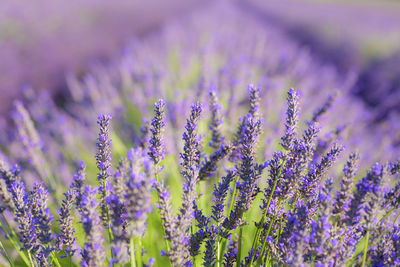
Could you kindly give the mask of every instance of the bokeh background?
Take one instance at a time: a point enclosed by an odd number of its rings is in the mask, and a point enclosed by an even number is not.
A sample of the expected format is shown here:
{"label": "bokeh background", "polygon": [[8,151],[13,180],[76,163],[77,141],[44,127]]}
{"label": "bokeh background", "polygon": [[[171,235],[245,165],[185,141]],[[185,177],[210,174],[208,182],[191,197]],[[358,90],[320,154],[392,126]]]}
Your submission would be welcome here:
{"label": "bokeh background", "polygon": [[67,73],[79,74],[83,72],[94,62],[104,62],[120,54],[127,42],[133,38],[137,38],[155,31],[164,22],[174,17],[179,16],[199,7],[201,1],[202,5],[208,1],[191,0],[185,1],[166,1],[156,0],[142,1],[120,0],[111,1],[103,0],[68,1],[56,0],[37,0],[33,1],[21,0],[5,0],[0,2],[0,85],[1,95],[0,112],[5,112],[10,109],[13,98],[20,97],[25,87],[32,87],[36,90],[50,90],[55,95],[65,89],[65,77]]}
{"label": "bokeh background", "polygon": [[[62,99],[67,74],[82,75],[94,62],[106,62],[122,53],[125,46],[130,40],[152,34],[164,23],[189,14],[216,3],[209,1],[190,0],[186,1],[171,0],[167,1],[154,0],[144,1],[118,0],[113,1],[99,0],[76,1],[46,0],[29,1],[25,0],[2,0],[0,6],[0,89],[1,93],[0,112],[4,114],[11,108],[12,99],[21,98],[26,87],[31,87],[35,90],[48,90],[55,96]],[[321,0],[247,0],[230,2],[244,11],[285,32],[303,46],[309,48],[313,56],[336,67],[339,72],[345,75],[352,71],[358,74],[352,93],[361,98],[376,111],[377,120],[385,119],[393,111],[400,111],[400,1],[391,0],[359,0],[343,1]]]}

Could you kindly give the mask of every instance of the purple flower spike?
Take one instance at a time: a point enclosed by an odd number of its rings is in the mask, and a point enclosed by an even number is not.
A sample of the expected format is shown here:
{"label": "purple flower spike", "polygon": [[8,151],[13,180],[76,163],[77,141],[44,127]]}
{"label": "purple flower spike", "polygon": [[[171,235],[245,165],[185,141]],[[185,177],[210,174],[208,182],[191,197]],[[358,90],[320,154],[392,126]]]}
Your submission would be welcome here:
{"label": "purple flower spike", "polygon": [[145,169],[143,171],[143,166],[149,166],[150,158],[145,155],[142,150],[138,149],[136,150],[132,149],[130,152],[128,167],[126,186],[124,192],[124,202],[126,209],[126,219],[129,224],[127,231],[129,237],[140,236],[144,236],[146,229],[147,214],[151,212],[152,207],[151,202],[151,190],[152,184],[150,180],[152,176],[151,170],[148,174]]}
{"label": "purple flower spike", "polygon": [[102,245],[104,241],[102,237],[101,226],[100,222],[99,213],[97,209],[98,205],[96,197],[98,190],[89,186],[86,186],[83,191],[80,210],[81,217],[81,221],[84,231],[86,235],[86,241],[83,248],[81,252],[82,256],[81,266],[102,266],[104,262],[106,256]]}
{"label": "purple flower spike", "polygon": [[211,119],[210,123],[209,128],[211,131],[211,140],[209,144],[209,146],[215,149],[216,150],[220,148],[224,141],[224,138],[222,134],[221,129],[223,123],[222,114],[222,107],[218,102],[218,98],[217,93],[215,88],[212,88],[209,93],[209,108],[211,112]]}
{"label": "purple flower spike", "polygon": [[286,129],[285,134],[282,138],[282,144],[281,142],[282,147],[288,150],[292,149],[294,145],[296,138],[296,132],[297,126],[299,119],[299,98],[298,93],[294,89],[290,89],[288,92],[287,103],[288,101],[288,108],[286,113],[287,115],[285,126]]}
{"label": "purple flower spike", "polygon": [[72,207],[76,197],[74,193],[73,189],[71,189],[65,193],[65,198],[62,203],[62,207],[60,208],[59,213],[60,218],[59,221],[61,233],[58,235],[57,242],[59,248],[62,249],[64,246],[65,256],[73,256],[76,250],[75,247],[75,231],[73,227]]}
{"label": "purple flower spike", "polygon": [[165,121],[165,101],[161,99],[154,105],[154,111],[155,115],[152,121],[150,130],[152,134],[150,138],[149,150],[148,154],[156,166],[163,160],[165,155],[164,134],[166,124]]}
{"label": "purple flower spike", "polygon": [[107,207],[106,202],[107,192],[106,185],[107,185],[111,170],[111,164],[112,160],[111,153],[111,144],[112,142],[109,136],[110,134],[110,129],[111,115],[99,115],[97,123],[99,126],[99,135],[98,140],[96,144],[97,148],[96,161],[97,167],[99,171],[97,175],[97,178],[99,182],[100,199],[101,217],[104,222],[107,220]]}

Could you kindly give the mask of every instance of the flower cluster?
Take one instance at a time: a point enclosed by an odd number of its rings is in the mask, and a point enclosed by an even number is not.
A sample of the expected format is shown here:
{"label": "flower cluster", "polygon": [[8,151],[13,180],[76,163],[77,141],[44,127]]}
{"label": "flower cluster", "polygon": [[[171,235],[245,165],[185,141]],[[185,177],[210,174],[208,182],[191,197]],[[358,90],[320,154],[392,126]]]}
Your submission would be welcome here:
{"label": "flower cluster", "polygon": [[[6,238],[0,238],[1,252],[11,265],[24,264],[31,266],[61,266],[78,263],[84,266],[130,265],[135,266],[201,266],[340,266],[351,265],[394,266],[399,264],[400,163],[389,159],[400,156],[390,135],[384,135],[391,125],[369,124],[370,114],[344,89],[339,92],[319,88],[343,88],[342,77],[323,68],[305,52],[271,29],[267,30],[259,23],[244,16],[237,10],[224,9],[205,17],[217,19],[188,19],[186,25],[172,25],[163,30],[167,37],[155,36],[133,46],[133,56],[125,55],[119,63],[109,63],[113,71],[98,67],[81,80],[70,80],[71,97],[61,108],[46,98],[30,99],[25,106],[17,102],[14,114],[15,130],[0,138],[0,206],[3,213],[0,223]],[[215,26],[222,16],[227,20],[221,29]],[[301,90],[291,89],[282,91],[288,84]],[[237,30],[242,30],[243,36],[234,38]],[[95,129],[99,133],[95,146]],[[244,84],[253,79],[255,84]]]}

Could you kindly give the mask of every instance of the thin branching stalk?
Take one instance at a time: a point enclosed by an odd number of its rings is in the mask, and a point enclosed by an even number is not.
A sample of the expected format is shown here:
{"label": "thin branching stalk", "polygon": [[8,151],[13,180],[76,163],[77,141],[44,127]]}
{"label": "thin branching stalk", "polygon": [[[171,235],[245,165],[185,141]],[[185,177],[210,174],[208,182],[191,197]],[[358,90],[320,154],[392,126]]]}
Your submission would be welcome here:
{"label": "thin branching stalk", "polygon": [[370,233],[369,230],[367,230],[366,235],[365,245],[363,253],[363,258],[362,267],[365,267],[366,266],[367,256],[368,249],[369,237]]}

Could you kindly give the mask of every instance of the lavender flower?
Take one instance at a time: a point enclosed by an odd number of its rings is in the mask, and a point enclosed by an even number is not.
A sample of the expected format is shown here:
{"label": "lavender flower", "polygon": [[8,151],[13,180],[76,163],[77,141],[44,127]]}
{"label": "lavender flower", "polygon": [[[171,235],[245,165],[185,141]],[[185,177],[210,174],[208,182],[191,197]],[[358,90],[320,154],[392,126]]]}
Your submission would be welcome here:
{"label": "lavender flower", "polygon": [[390,190],[385,194],[383,198],[384,200],[383,207],[386,208],[391,207],[395,209],[397,209],[400,205],[400,182],[396,184],[395,187]]}
{"label": "lavender flower", "polygon": [[102,245],[104,241],[102,237],[101,226],[100,221],[99,214],[97,210],[98,204],[96,198],[97,188],[93,188],[87,185],[84,189],[84,194],[82,195],[81,208],[80,215],[81,213],[81,221],[84,231],[86,235],[86,241],[83,248],[81,252],[82,258],[81,265],[89,267],[96,266],[102,266],[104,262],[106,256]]}
{"label": "lavender flower", "polygon": [[212,207],[212,214],[211,218],[217,223],[217,225],[221,223],[224,217],[224,204],[230,184],[235,176],[236,175],[234,171],[229,171],[226,176],[222,177],[222,181],[219,183],[214,185],[213,200],[214,204]]}
{"label": "lavender flower", "polygon": [[[128,173],[128,180],[127,180],[123,202],[126,208],[126,220],[130,225],[128,231],[130,237],[137,236],[141,236],[145,235],[147,215],[152,210],[151,201],[151,189],[153,182],[152,178],[147,176],[145,171],[149,172],[150,164],[150,159],[146,157],[143,151],[139,150],[135,150],[131,149],[129,153],[128,158],[129,162]],[[148,170],[141,170],[142,166]]]}
{"label": "lavender flower", "polygon": [[31,210],[32,210],[33,222],[40,245],[36,247],[36,257],[40,263],[44,265],[48,265],[48,259],[50,254],[53,249],[51,243],[52,239],[51,226],[51,222],[53,218],[47,205],[48,199],[48,192],[45,187],[43,183],[36,183],[31,194],[29,198]]}
{"label": "lavender flower", "polygon": [[218,97],[215,88],[212,88],[209,93],[209,108],[211,112],[211,119],[210,123],[209,128],[211,131],[211,140],[209,144],[210,147],[215,149],[216,150],[220,148],[224,141],[224,138],[221,129],[222,123],[223,125],[222,110],[221,112],[222,107],[218,102]]}
{"label": "lavender flower", "polygon": [[303,179],[302,186],[301,184],[300,191],[301,195],[305,198],[311,196],[317,185],[319,181],[321,181],[322,177],[326,172],[332,165],[336,160],[340,153],[343,149],[343,147],[336,144],[334,144],[331,149],[321,160],[316,166],[312,166],[307,175]]}
{"label": "lavender flower", "polygon": [[[383,174],[383,168],[379,164],[375,164],[368,172],[365,177],[360,180],[356,185],[356,190],[353,195],[349,204],[349,208],[347,212],[346,225],[354,225],[360,223],[360,218],[362,206],[366,201],[366,195],[371,192],[376,195],[379,191],[379,185],[381,181]],[[368,211],[368,204],[363,208],[365,213],[370,214]],[[364,219],[370,220],[369,215]]]}
{"label": "lavender flower", "polygon": [[170,202],[170,198],[169,194],[162,183],[156,183],[156,187],[159,197],[159,201],[158,205],[165,232],[165,237],[170,243],[170,250],[165,254],[169,257],[172,264],[180,266],[184,264],[190,264],[189,255],[190,257],[190,240],[189,229],[192,224],[193,214],[196,208],[195,203],[197,196],[196,187],[200,156],[200,143],[197,134],[197,124],[201,110],[201,104],[197,103],[192,106],[191,115],[187,121],[186,130],[183,137],[185,143],[184,147],[184,151],[181,155],[182,161],[181,166],[183,167],[181,172],[185,180],[183,191],[183,196],[182,207],[177,218],[173,217]]}
{"label": "lavender flower", "polygon": [[257,261],[260,255],[260,249],[262,248],[259,248],[255,250],[252,247],[249,251],[248,255],[240,264],[240,266],[244,267],[245,266],[249,266],[251,261]]}
{"label": "lavender flower", "polygon": [[29,204],[28,196],[26,192],[24,183],[19,180],[13,183],[11,187],[11,191],[14,205],[15,207],[15,220],[18,221],[19,237],[23,249],[29,251],[37,246],[37,234],[36,227],[33,222],[33,216],[29,208],[28,202]]}
{"label": "lavender flower", "polygon": [[392,175],[399,174],[400,172],[400,160],[399,160],[395,162],[390,162],[388,165],[388,170]]}
{"label": "lavender flower", "polygon": [[159,199],[157,205],[163,225],[165,234],[165,239],[169,242],[170,246],[170,250],[164,254],[170,258],[171,264],[179,266],[184,265],[187,261],[187,256],[182,253],[186,253],[186,244],[181,242],[186,240],[182,236],[182,231],[180,228],[179,221],[173,216],[170,198],[170,194],[161,182],[155,182],[155,187],[158,193]]}
{"label": "lavender flower", "polygon": [[74,173],[73,182],[70,187],[73,191],[74,189],[75,197],[75,203],[78,210],[80,210],[81,206],[81,203],[83,195],[84,186],[84,182],[86,178],[86,170],[85,172],[86,167],[84,161],[80,162],[75,174]]}
{"label": "lavender flower", "polygon": [[0,176],[1,184],[0,195],[0,199],[3,206],[4,204],[4,208],[8,208],[10,211],[14,211],[14,206],[12,198],[12,186],[14,182],[19,181],[21,180],[20,175],[20,168],[17,166],[15,166],[9,170],[8,171],[5,165],[1,160],[0,162]]}
{"label": "lavender flower", "polygon": [[[397,209],[400,205],[400,182],[397,182],[397,183],[394,187],[384,194],[383,199],[383,207],[386,208],[393,207],[391,208]],[[398,161],[394,163],[393,162],[389,162],[387,170],[391,175],[395,175],[399,173],[400,173],[400,161]]]}
{"label": "lavender flower", "polygon": [[240,178],[240,182],[238,182],[237,187],[239,192],[238,199],[232,212],[229,217],[224,220],[223,225],[227,230],[231,230],[241,223],[241,220],[244,213],[246,211],[250,208],[253,201],[259,192],[258,181],[265,166],[264,164],[258,165],[255,161],[256,146],[258,141],[258,137],[261,121],[254,118],[249,114],[246,119],[246,127],[241,141],[240,154],[241,160],[237,168],[238,174]]}
{"label": "lavender flower", "polygon": [[190,255],[193,257],[197,256],[199,253],[200,247],[202,243],[208,236],[208,232],[205,230],[201,228],[197,231],[197,232],[191,235],[190,240]]}
{"label": "lavender flower", "polygon": [[60,208],[59,213],[60,218],[59,221],[60,229],[60,233],[57,240],[58,248],[61,249],[64,247],[65,255],[68,256],[73,256],[76,250],[75,247],[75,231],[73,227],[72,207],[75,200],[75,195],[72,189],[70,189],[64,194],[65,198],[62,203],[62,207]]}
{"label": "lavender flower", "polygon": [[107,202],[110,208],[110,219],[111,227],[113,235],[112,243],[113,259],[113,263],[118,263],[123,264],[129,262],[128,239],[126,232],[127,223],[126,208],[117,195],[113,194],[107,198]]}
{"label": "lavender flower", "polygon": [[199,102],[198,102],[191,106],[191,112],[190,116],[187,120],[187,123],[185,127],[186,130],[183,135],[184,144],[183,153],[181,153],[182,162],[181,165],[183,169],[182,174],[186,179],[190,179],[194,178],[195,173],[198,168],[200,164],[200,142],[199,137],[197,134],[197,126],[200,115],[202,110],[201,106]]}
{"label": "lavender flower", "polygon": [[47,182],[51,185],[52,189],[55,189],[56,185],[46,163],[42,152],[43,144],[41,140],[29,113],[25,108],[22,102],[18,101],[14,103],[14,111],[13,118],[17,128],[19,136],[29,160],[32,165],[41,178],[43,180]]}
{"label": "lavender flower", "polygon": [[[272,196],[279,197],[284,196],[289,189],[289,185],[291,184],[291,179],[280,179],[280,174],[281,176],[285,157],[281,152],[275,152],[272,158],[268,163],[269,167],[269,177],[267,186],[264,191],[264,196],[262,209],[267,209],[268,201],[272,194],[275,194]],[[274,188],[275,182],[278,185]]]}
{"label": "lavender flower", "polygon": [[302,240],[304,231],[306,228],[309,214],[309,210],[303,201],[297,202],[293,211],[288,211],[288,217],[287,222],[280,237],[278,245],[281,251],[285,264],[291,264],[295,262],[296,256],[296,251],[301,245]]}
{"label": "lavender flower", "polygon": [[121,158],[115,171],[113,177],[113,191],[116,196],[121,200],[125,199],[124,198],[125,192],[125,187],[128,180],[127,173],[128,175],[128,168],[129,162],[127,159]]}
{"label": "lavender flower", "polygon": [[139,141],[139,145],[142,149],[146,151],[148,149],[148,145],[150,140],[150,126],[151,126],[150,122],[144,119],[143,122],[143,124],[140,129],[141,137]]}
{"label": "lavender flower", "polygon": [[285,126],[286,130],[284,136],[280,139],[282,139],[282,144],[281,142],[282,147],[288,150],[292,149],[294,145],[294,143],[296,139],[296,134],[297,124],[299,120],[299,105],[298,101],[299,97],[297,91],[293,90],[295,89],[290,89],[288,92],[287,102],[288,102],[287,116]]}
{"label": "lavender flower", "polygon": [[[186,131],[183,135],[184,144],[183,153],[181,153],[182,163],[181,162],[182,169],[181,173],[185,179],[184,198],[183,205],[192,206],[192,203],[195,199],[195,188],[198,178],[198,174],[200,162],[200,141],[199,137],[197,133],[197,126],[201,111],[202,111],[200,103],[195,103],[192,107],[190,116],[185,127]],[[182,207],[183,210],[188,207]],[[189,210],[189,214],[191,213]]]}
{"label": "lavender flower", "polygon": [[312,220],[310,224],[311,228],[310,234],[306,236],[307,245],[307,253],[303,256],[307,259],[313,260],[319,263],[323,262],[327,265],[332,264],[329,262],[334,260],[333,259],[332,251],[327,252],[330,245],[331,240],[330,239],[331,226],[329,221],[330,211],[329,204],[331,201],[330,193],[332,189],[332,180],[328,178],[324,185],[321,186],[319,190],[318,201],[319,199],[319,206],[318,219]]}
{"label": "lavender flower", "polygon": [[261,87],[256,87],[252,84],[249,84],[248,88],[249,94],[249,101],[250,105],[249,114],[251,114],[251,116],[257,119],[260,119],[260,115],[262,115],[259,113],[260,101],[261,101],[260,96]]}
{"label": "lavender flower", "polygon": [[103,221],[107,221],[107,216],[108,210],[106,202],[107,194],[107,186],[111,170],[111,160],[112,162],[111,153],[111,145],[112,141],[109,137],[111,115],[99,115],[97,123],[100,127],[98,140],[96,144],[97,148],[96,161],[97,167],[99,171],[97,178],[99,182],[100,199],[101,217]]}
{"label": "lavender flower", "polygon": [[354,179],[356,172],[357,167],[356,165],[359,159],[359,155],[356,153],[351,153],[347,161],[343,170],[343,177],[340,184],[340,190],[337,192],[334,205],[333,214],[340,217],[340,222],[344,222],[344,217],[349,208],[345,205],[349,202],[351,195],[351,191],[354,183]]}
{"label": "lavender flower", "polygon": [[197,197],[196,186],[198,179],[198,174],[200,162],[200,141],[197,132],[197,126],[201,111],[202,111],[200,103],[197,102],[196,104],[192,105],[190,116],[185,127],[186,131],[183,135],[184,145],[184,151],[181,155],[182,161],[181,165],[182,169],[181,173],[185,179],[184,181],[182,205],[178,219],[181,238],[181,257],[186,264],[188,262],[189,252],[187,247],[189,240],[189,232],[192,222],[195,202]]}
{"label": "lavender flower", "polygon": [[205,179],[211,176],[215,172],[217,168],[217,164],[226,157],[227,157],[232,150],[232,147],[229,145],[221,145],[221,147],[213,153],[209,156],[211,157],[205,159],[199,171],[198,178],[200,181]]}
{"label": "lavender flower", "polygon": [[313,116],[311,120],[311,122],[316,122],[320,120],[321,116],[323,116],[331,107],[333,103],[338,96],[339,95],[339,91],[335,91],[335,92],[329,95],[327,99],[323,104],[323,105],[316,110],[314,111]]}
{"label": "lavender flower", "polygon": [[364,188],[368,193],[369,198],[363,204],[360,211],[360,215],[362,215],[362,219],[363,225],[367,230],[373,230],[377,221],[374,215],[378,213],[378,208],[380,207],[380,203],[382,199],[381,194],[382,194],[381,185],[383,178],[386,173],[385,166],[377,163],[371,168],[371,172],[373,175],[373,180]]}
{"label": "lavender flower", "polygon": [[224,256],[224,266],[231,267],[233,267],[236,261],[237,257],[237,252],[238,248],[237,246],[237,242],[230,242],[228,245],[227,251]]}
{"label": "lavender flower", "polygon": [[[250,106],[249,111],[246,117],[240,118],[239,119],[239,124],[233,143],[233,148],[236,148],[235,149],[232,154],[231,161],[235,161],[238,156],[236,152],[240,151],[241,141],[246,130],[247,119],[250,117],[254,118],[255,121],[259,121],[262,122],[261,116],[260,115],[259,110],[260,96],[259,98],[260,89],[259,87],[255,88],[253,84],[249,84],[248,89]],[[262,132],[262,123],[260,123],[257,127],[257,135],[259,136]]]}
{"label": "lavender flower", "polygon": [[206,242],[206,251],[205,249],[203,260],[204,260],[203,265],[208,267],[215,266],[216,257],[215,253],[216,249],[215,248],[217,236],[216,233],[217,232],[215,228],[213,226],[209,231],[208,238]]}
{"label": "lavender flower", "polygon": [[160,99],[154,106],[154,110],[155,114],[153,119],[151,123],[151,128],[150,130],[152,134],[150,138],[150,145],[148,154],[153,161],[155,165],[159,165],[160,161],[164,159],[165,153],[165,149],[163,141],[163,137],[166,125],[165,120],[165,104],[164,100]]}
{"label": "lavender flower", "polygon": [[394,266],[400,264],[400,228],[396,226],[392,229],[388,229],[388,227],[382,227],[376,231],[377,238],[376,239],[377,241],[375,245],[371,247],[369,251],[371,262],[370,261],[371,266]]}

